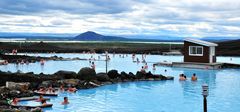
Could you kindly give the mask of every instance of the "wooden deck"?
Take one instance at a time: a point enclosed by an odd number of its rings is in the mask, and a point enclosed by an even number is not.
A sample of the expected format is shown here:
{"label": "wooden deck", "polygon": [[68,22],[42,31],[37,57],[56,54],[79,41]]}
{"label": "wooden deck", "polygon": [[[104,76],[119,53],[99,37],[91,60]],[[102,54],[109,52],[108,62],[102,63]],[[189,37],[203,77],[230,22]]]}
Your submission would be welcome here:
{"label": "wooden deck", "polygon": [[240,68],[240,64],[228,63],[202,63],[186,62],[158,62],[160,63],[155,63],[156,66],[162,66],[175,67],[188,68],[203,69],[216,69],[231,68]]}

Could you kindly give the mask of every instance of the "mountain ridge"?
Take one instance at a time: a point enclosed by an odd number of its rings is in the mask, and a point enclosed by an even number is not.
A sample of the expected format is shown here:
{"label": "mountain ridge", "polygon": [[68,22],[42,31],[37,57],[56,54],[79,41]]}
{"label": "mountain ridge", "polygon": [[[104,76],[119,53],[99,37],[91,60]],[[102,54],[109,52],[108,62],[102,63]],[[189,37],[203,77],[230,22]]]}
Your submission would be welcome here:
{"label": "mountain ridge", "polygon": [[105,36],[92,31],[88,31],[86,32],[85,32],[76,36],[76,37],[72,39],[74,40],[89,41],[115,41],[119,40],[117,41],[124,40],[128,40],[128,38],[121,37],[115,36]]}
{"label": "mountain ridge", "polygon": [[[12,33],[0,32],[0,39],[2,38],[7,39],[18,38],[22,38],[28,40],[58,40],[67,41],[71,40],[76,41],[132,41],[151,42],[178,42],[183,41],[184,37],[178,37],[170,36],[158,35],[160,36],[154,35],[128,35],[112,36],[108,36],[97,33],[93,31],[88,31],[80,34],[78,33],[71,33],[73,34],[67,33],[63,34],[45,33]],[[218,42],[222,41],[235,40],[240,39],[240,37],[226,37],[222,36],[220,37],[209,37],[197,38],[199,39],[207,41]]]}

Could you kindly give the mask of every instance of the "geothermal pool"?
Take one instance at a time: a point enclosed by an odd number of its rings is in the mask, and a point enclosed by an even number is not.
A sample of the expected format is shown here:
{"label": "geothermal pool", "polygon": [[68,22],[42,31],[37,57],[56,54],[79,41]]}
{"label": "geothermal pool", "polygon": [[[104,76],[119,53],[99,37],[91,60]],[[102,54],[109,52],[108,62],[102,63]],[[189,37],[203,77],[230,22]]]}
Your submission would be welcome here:
{"label": "geothermal pool", "polygon": [[[5,71],[17,72],[19,70],[23,72],[33,72],[38,74],[40,73],[51,74],[56,72],[60,70],[74,71],[77,72],[83,67],[90,67],[91,65],[88,60],[74,60],[72,61],[46,61],[46,62],[43,67],[39,62],[34,63],[30,63],[29,65],[24,64],[22,65],[11,64],[0,66],[0,70]],[[108,70],[115,69],[121,72],[121,71],[130,72],[136,73],[136,71],[140,70],[143,65],[145,65],[145,63],[133,63],[132,57],[131,54],[124,54],[124,58],[120,58],[118,53],[114,55],[112,54],[109,55],[111,59],[108,63]],[[164,69],[171,69],[167,67],[160,67],[154,71],[152,69],[152,64],[157,62],[161,62],[165,61],[170,62],[182,62],[183,60],[183,56],[173,56],[153,55],[147,55],[145,59],[148,64],[149,68],[148,71],[158,74],[164,73]],[[65,53],[59,54],[46,54],[42,53],[44,54],[28,54],[26,55],[35,56],[42,56],[44,57],[57,56],[65,58],[74,58],[79,57],[77,58],[87,59],[91,58],[91,56],[97,60],[98,60],[98,56],[100,56],[100,60],[104,60],[106,56],[102,56],[102,54],[93,54],[95,55],[89,54],[85,54],[69,53],[63,54]],[[220,62],[224,62],[235,63],[240,64],[240,57],[217,57],[217,61]],[[106,64],[105,61],[95,61],[96,68],[96,72],[105,72],[106,68]],[[135,62],[137,57],[141,62],[142,58],[142,55],[136,55]],[[122,53],[121,56],[123,55]]]}
{"label": "geothermal pool", "polygon": [[[179,68],[161,67],[157,67],[156,71],[152,71],[152,62],[171,61],[183,61],[183,56],[171,56],[151,55],[147,55],[146,60],[149,66],[149,70],[158,74],[168,75],[176,77],[174,81],[152,81],[130,82],[118,84],[108,85],[92,89],[80,90],[75,93],[68,93],[66,92],[60,93],[58,97],[51,97],[50,103],[54,104],[52,108],[45,109],[46,112],[82,112],[86,111],[93,112],[202,112],[203,108],[201,90],[201,85],[206,82],[209,86],[208,107],[208,112],[236,112],[240,110],[240,74],[240,69],[231,69],[213,70],[195,69]],[[17,65],[12,64],[0,66],[0,70],[5,71],[10,71],[14,72],[20,70],[24,72],[28,72],[32,71],[36,73],[53,73],[59,70],[68,70],[78,72],[83,67],[90,67],[89,61],[47,61],[43,67],[39,63],[35,63],[27,65]],[[120,58],[117,53],[114,58],[111,54],[111,61],[108,62],[108,69],[117,69],[119,72],[123,71],[136,73],[136,71],[141,69],[142,63],[137,64],[132,62],[131,54],[124,58]],[[65,58],[70,57],[91,58],[90,54],[36,54],[41,56],[51,56],[55,55],[65,57]],[[240,63],[240,57],[217,57],[218,62],[225,62]],[[96,65],[96,72],[105,72],[105,61],[95,61]],[[65,96],[69,97],[70,104],[66,106],[60,104]],[[188,81],[179,81],[178,77],[182,73],[188,76]],[[193,73],[196,73],[199,81],[193,82],[189,80]],[[37,105],[37,102],[21,102],[22,104],[31,105]],[[136,56],[141,60],[141,54]],[[93,55],[97,59],[99,54]],[[28,54],[31,55],[37,55],[35,54]],[[100,56],[103,60],[104,57]],[[167,72],[164,71],[166,68]]]}

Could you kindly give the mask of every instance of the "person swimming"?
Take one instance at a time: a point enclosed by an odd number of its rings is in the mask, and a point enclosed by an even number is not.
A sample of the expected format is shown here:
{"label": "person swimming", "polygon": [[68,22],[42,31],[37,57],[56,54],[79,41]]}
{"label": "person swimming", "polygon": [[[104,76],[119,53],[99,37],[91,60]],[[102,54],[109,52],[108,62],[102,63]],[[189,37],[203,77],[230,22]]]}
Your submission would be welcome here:
{"label": "person swimming", "polygon": [[44,59],[41,59],[40,62],[41,65],[44,65],[45,62]]}
{"label": "person swimming", "polygon": [[140,63],[140,62],[139,58],[136,58],[136,62],[139,63]]}
{"label": "person swimming", "polygon": [[191,78],[192,81],[197,81],[197,77],[195,73],[194,73]]}
{"label": "person swimming", "polygon": [[26,65],[29,65],[29,61],[27,59],[26,61]]}
{"label": "person swimming", "polygon": [[68,88],[68,91],[71,92],[75,92],[77,89],[74,87],[72,86]]}
{"label": "person swimming", "polygon": [[43,95],[40,95],[38,99],[35,101],[39,102],[43,102],[41,101],[44,100]]}
{"label": "person swimming", "polygon": [[45,87],[40,87],[40,90],[39,88],[38,92],[45,93],[46,93],[46,91]]}
{"label": "person swimming", "polygon": [[25,63],[24,60],[23,61],[22,59],[20,64],[24,65],[23,64]]}
{"label": "person swimming", "polygon": [[60,90],[63,91],[65,90],[64,87],[63,83],[61,86],[60,84]]}
{"label": "person swimming", "polygon": [[107,56],[107,61],[111,60],[110,59],[110,56]]}
{"label": "person swimming", "polygon": [[180,74],[179,77],[180,82],[181,81],[185,81],[186,80],[186,76],[184,74]]}
{"label": "person swimming", "polygon": [[48,92],[53,92],[54,88],[53,90],[52,86],[51,84],[48,88]]}
{"label": "person swimming", "polygon": [[140,72],[145,73],[146,73],[144,66],[143,65],[140,71]]}
{"label": "person swimming", "polygon": [[94,71],[96,66],[94,63],[94,62],[92,62],[91,67]]}
{"label": "person swimming", "polygon": [[146,62],[144,68],[144,69],[148,69],[148,66]]}
{"label": "person swimming", "polygon": [[12,102],[10,103],[13,105],[17,105],[18,103],[18,98],[13,98]]}
{"label": "person swimming", "polygon": [[68,97],[64,97],[64,101],[60,104],[64,105],[69,104]]}
{"label": "person swimming", "polygon": [[166,68],[164,71],[165,72],[167,72]]}
{"label": "person swimming", "polygon": [[153,68],[151,68],[155,71],[156,70],[156,66],[157,65],[153,64]]}
{"label": "person swimming", "polygon": [[132,56],[132,60],[136,59],[135,58],[135,53],[133,53]]}
{"label": "person swimming", "polygon": [[41,102],[42,106],[46,106],[47,104],[45,99],[44,98]]}
{"label": "person swimming", "polygon": [[4,65],[7,65],[8,63],[8,61],[6,60],[4,60]]}
{"label": "person swimming", "polygon": [[98,56],[98,60],[102,59],[100,58],[102,57]]}

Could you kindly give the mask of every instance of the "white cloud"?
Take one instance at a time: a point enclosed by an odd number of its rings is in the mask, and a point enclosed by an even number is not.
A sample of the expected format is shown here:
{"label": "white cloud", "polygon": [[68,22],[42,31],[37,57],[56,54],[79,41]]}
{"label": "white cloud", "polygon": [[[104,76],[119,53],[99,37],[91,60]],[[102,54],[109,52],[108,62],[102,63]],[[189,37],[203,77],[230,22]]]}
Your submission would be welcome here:
{"label": "white cloud", "polygon": [[[151,0],[147,1],[128,0],[108,2],[104,0],[102,2],[98,0],[89,1],[85,0],[72,0],[68,1],[60,0],[56,0],[46,1],[45,5],[36,6],[40,2],[32,1],[28,1],[24,0],[20,3],[14,3],[4,0],[0,2],[0,6],[4,6],[0,10],[0,32],[30,32],[53,33],[81,33],[90,30],[109,35],[155,35],[178,36],[190,36],[194,37],[217,36],[240,36],[240,1],[236,0],[177,0]],[[5,7],[7,3],[12,3],[9,7]],[[28,8],[29,5],[35,5]],[[9,9],[7,11],[3,8]]]}

